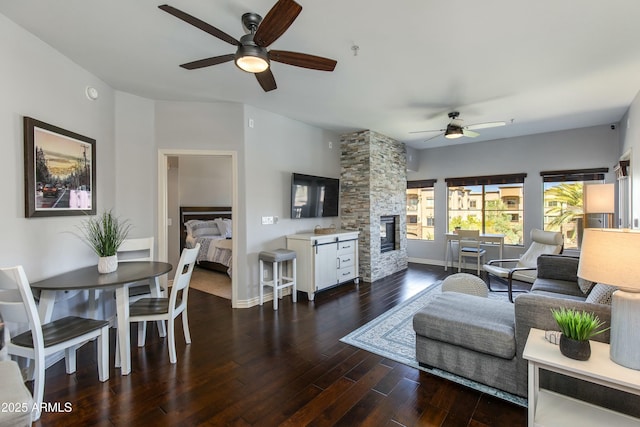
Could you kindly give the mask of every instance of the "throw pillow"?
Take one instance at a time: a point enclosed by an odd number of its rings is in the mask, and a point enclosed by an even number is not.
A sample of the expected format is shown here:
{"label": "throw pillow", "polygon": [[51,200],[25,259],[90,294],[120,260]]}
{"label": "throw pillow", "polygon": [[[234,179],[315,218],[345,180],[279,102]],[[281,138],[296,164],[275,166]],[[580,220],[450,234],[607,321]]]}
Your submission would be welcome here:
{"label": "throw pillow", "polygon": [[583,279],[578,277],[578,285],[581,290],[585,295],[588,294],[595,284],[596,283],[585,279]]}
{"label": "throw pillow", "polygon": [[214,220],[216,224],[220,231],[220,235],[226,238],[231,238],[232,236],[232,225],[231,220],[228,219],[218,218]]}
{"label": "throw pillow", "polygon": [[187,234],[192,235],[193,233],[193,227],[197,224],[201,222],[200,220],[190,220],[184,223],[187,231]]}
{"label": "throw pillow", "polygon": [[613,286],[597,283],[592,289],[585,301],[585,302],[590,303],[604,304],[611,305],[612,297],[613,292],[619,288]]}

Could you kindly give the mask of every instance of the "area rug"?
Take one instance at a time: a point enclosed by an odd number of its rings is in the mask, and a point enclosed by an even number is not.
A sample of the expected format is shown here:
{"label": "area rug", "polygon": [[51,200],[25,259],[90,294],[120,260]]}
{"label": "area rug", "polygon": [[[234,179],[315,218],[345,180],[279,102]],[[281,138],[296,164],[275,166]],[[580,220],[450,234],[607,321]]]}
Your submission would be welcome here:
{"label": "area rug", "polygon": [[[436,368],[428,368],[420,366],[415,357],[415,335],[412,322],[413,315],[441,292],[441,282],[437,282],[424,290],[397,306],[389,310],[368,323],[345,336],[340,341],[429,373],[463,385],[510,402],[526,407],[527,399],[476,382]],[[489,298],[507,301],[507,294],[499,292],[489,292]]]}
{"label": "area rug", "polygon": [[190,283],[190,287],[216,296],[231,300],[232,298],[232,291],[231,280],[229,276],[223,273],[210,271],[202,268],[196,267],[193,272]]}

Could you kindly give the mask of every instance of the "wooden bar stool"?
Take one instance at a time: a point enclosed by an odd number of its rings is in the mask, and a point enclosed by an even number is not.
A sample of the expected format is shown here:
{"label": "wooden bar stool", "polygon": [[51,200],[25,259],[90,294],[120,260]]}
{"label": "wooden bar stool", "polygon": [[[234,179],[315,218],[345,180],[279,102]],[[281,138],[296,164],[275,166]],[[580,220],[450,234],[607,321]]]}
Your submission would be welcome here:
{"label": "wooden bar stool", "polygon": [[[260,270],[259,274],[260,282],[260,305],[263,305],[264,295],[263,286],[271,286],[273,289],[273,309],[277,311],[278,307],[279,291],[288,287],[292,287],[292,301],[297,302],[296,271],[296,251],[285,249],[277,249],[272,251],[261,251],[259,254]],[[271,263],[272,267],[272,280],[266,281],[264,275],[264,262]],[[290,277],[283,274],[283,265],[288,261],[292,261],[292,273]]]}

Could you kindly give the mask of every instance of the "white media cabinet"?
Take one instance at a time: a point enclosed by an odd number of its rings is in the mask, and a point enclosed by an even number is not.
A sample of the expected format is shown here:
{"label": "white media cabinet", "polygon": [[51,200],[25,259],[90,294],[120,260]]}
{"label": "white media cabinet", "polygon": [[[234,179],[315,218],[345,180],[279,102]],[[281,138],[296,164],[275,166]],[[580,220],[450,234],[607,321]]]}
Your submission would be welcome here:
{"label": "white media cabinet", "polygon": [[337,231],[336,233],[330,234],[300,233],[287,236],[287,249],[295,250],[297,259],[297,290],[307,292],[309,300],[314,300],[315,293],[324,289],[351,281],[357,284],[359,283],[358,268],[358,231]]}

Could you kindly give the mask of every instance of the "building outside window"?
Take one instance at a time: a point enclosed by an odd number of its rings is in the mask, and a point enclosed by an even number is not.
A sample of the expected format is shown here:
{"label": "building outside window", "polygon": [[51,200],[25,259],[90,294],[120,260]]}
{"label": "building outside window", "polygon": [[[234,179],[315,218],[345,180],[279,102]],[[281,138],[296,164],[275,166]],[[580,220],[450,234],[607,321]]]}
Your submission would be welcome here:
{"label": "building outside window", "polygon": [[435,180],[423,180],[419,181],[408,181],[406,193],[407,195],[407,239],[434,240],[435,232],[435,219],[434,186]]}
{"label": "building outside window", "polygon": [[494,176],[459,178],[448,178],[448,232],[453,232],[456,228],[469,229],[476,229],[485,234],[505,234],[505,244],[516,245],[523,245],[524,203],[523,185],[526,174]]}
{"label": "building outside window", "polygon": [[[582,233],[585,226],[585,216],[583,212],[584,184],[600,184],[604,182],[605,174],[609,168],[597,168],[593,169],[558,171],[546,171],[540,173],[543,179],[543,205],[544,231],[559,231],[563,234],[564,242],[564,249],[579,249],[581,245]],[[586,217],[587,222],[591,219],[598,221],[598,214],[592,214]]]}

